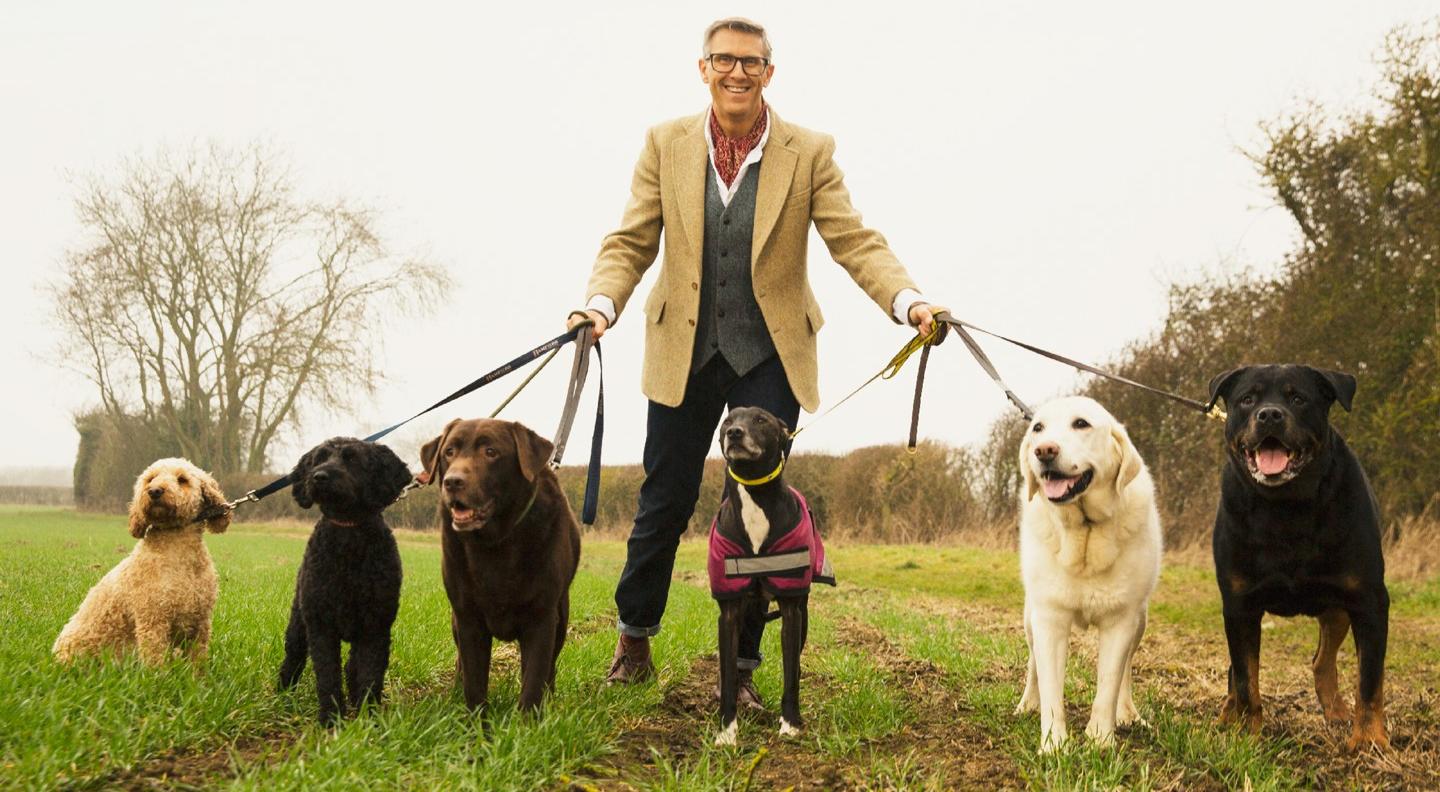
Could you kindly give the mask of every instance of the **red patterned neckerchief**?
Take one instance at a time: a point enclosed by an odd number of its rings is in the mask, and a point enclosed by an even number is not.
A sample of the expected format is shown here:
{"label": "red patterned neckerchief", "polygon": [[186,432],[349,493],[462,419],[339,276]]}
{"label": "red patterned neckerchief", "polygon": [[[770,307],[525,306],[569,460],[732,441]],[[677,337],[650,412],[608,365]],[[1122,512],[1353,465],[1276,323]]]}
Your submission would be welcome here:
{"label": "red patterned neckerchief", "polygon": [[728,137],[722,130],[714,111],[710,113],[709,126],[714,147],[713,158],[716,170],[727,188],[733,185],[741,165],[764,134],[768,123],[768,108],[762,105],[762,112],[750,132],[739,138]]}

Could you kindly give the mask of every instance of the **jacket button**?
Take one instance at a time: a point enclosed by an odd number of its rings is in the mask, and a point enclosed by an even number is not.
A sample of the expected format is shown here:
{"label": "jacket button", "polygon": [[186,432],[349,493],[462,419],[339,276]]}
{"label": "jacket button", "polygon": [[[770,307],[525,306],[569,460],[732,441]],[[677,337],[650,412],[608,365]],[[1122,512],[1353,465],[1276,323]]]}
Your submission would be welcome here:
{"label": "jacket button", "polygon": [[696,321],[693,318],[688,320],[689,326],[693,327],[696,325]]}
{"label": "jacket button", "polygon": [[722,310],[721,310],[717,312],[717,316],[720,318],[724,318],[726,313]]}
{"label": "jacket button", "polygon": [[724,279],[720,279],[718,285],[723,288],[726,284],[726,280]]}
{"label": "jacket button", "polygon": [[692,290],[697,290],[698,288],[698,282],[692,282]]}
{"label": "jacket button", "polygon": [[723,250],[719,253],[721,257],[725,257],[729,254],[727,250]]}
{"label": "jacket button", "polygon": [[722,220],[722,224],[725,225],[729,225],[730,223],[730,218],[727,217]]}

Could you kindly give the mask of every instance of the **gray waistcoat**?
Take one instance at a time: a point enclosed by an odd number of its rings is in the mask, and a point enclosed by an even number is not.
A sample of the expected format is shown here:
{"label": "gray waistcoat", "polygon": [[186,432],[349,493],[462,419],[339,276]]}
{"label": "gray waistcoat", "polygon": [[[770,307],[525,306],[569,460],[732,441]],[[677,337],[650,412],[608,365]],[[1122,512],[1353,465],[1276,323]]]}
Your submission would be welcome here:
{"label": "gray waistcoat", "polygon": [[728,207],[721,200],[713,167],[707,163],[704,239],[699,310],[691,372],[698,370],[716,354],[721,354],[737,374],[744,375],[776,352],[755,295],[751,275],[751,247],[758,180],[761,161],[750,165]]}

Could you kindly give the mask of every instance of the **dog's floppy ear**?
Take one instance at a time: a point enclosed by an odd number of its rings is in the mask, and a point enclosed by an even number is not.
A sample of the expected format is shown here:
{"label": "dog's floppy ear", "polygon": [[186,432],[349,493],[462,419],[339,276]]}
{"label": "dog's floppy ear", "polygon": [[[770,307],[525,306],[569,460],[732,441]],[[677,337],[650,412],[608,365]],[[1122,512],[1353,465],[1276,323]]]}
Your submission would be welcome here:
{"label": "dog's floppy ear", "polygon": [[314,448],[304,454],[297,462],[290,474],[292,484],[291,493],[296,503],[302,508],[307,509],[314,505],[314,501],[308,489],[308,473],[311,466]]}
{"label": "dog's floppy ear", "polygon": [[439,468],[443,459],[440,453],[450,432],[462,420],[457,418],[447,423],[438,436],[424,444],[420,451],[420,457],[423,470],[421,475],[426,484],[433,483],[439,472]]}
{"label": "dog's floppy ear", "polygon": [[371,443],[368,450],[370,457],[369,472],[375,486],[372,490],[379,496],[377,506],[382,509],[395,501],[407,485],[412,481],[413,477],[407,465],[387,446],[377,443]]}
{"label": "dog's floppy ear", "polygon": [[1343,407],[1347,412],[1351,410],[1352,401],[1357,389],[1357,382],[1355,377],[1343,372],[1307,367],[1319,383],[1324,391],[1328,392],[1332,399]]}
{"label": "dog's floppy ear", "polygon": [[540,471],[549,463],[554,450],[553,444],[518,422],[511,422],[510,426],[517,450],[517,458],[521,472],[527,481],[533,482]]}
{"label": "dog's floppy ear", "polygon": [[205,521],[205,528],[212,533],[224,533],[231,523],[231,511],[223,506],[228,501],[217,481],[208,472],[198,470],[193,474],[197,477],[201,491],[201,507],[203,512],[217,512],[216,515]]}
{"label": "dog's floppy ear", "polygon": [[1025,489],[1025,502],[1031,500],[1040,488],[1040,483],[1029,463],[1029,458],[1032,453],[1031,439],[1033,435],[1030,430],[1031,424],[1027,423],[1024,434],[1020,440],[1018,462]]}
{"label": "dog's floppy ear", "polygon": [[791,429],[785,421],[777,416],[772,416],[778,425],[782,434],[782,442],[789,438]]}
{"label": "dog's floppy ear", "polygon": [[1229,391],[1238,377],[1251,367],[1243,366],[1226,371],[1214,376],[1209,383],[1209,406],[1213,407],[1220,398],[1226,399],[1227,407],[1229,406]]}
{"label": "dog's floppy ear", "polygon": [[128,516],[128,529],[131,536],[136,539],[144,538],[148,524],[144,511],[141,505],[144,486],[143,482],[148,470],[140,475],[137,479],[132,499],[129,505]]}
{"label": "dog's floppy ear", "polygon": [[1117,422],[1111,425],[1112,441],[1116,448],[1116,455],[1118,462],[1118,467],[1115,488],[1117,494],[1121,493],[1139,474],[1143,464],[1140,456],[1123,425]]}

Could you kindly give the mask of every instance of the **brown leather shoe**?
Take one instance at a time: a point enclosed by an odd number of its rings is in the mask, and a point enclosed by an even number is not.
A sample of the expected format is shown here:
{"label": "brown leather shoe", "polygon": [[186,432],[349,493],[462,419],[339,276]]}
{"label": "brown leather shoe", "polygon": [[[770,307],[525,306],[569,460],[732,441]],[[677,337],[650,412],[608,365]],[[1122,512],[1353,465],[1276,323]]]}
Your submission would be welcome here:
{"label": "brown leather shoe", "polygon": [[622,633],[619,638],[613,659],[605,680],[606,685],[639,683],[652,679],[655,675],[655,668],[652,662],[648,638],[644,637],[632,637]]}
{"label": "brown leather shoe", "polygon": [[[757,710],[764,710],[764,706],[758,691],[753,684],[753,669],[740,669],[738,673],[737,696],[737,705]],[[714,691],[714,700],[719,701],[721,697],[720,685],[717,681]]]}

